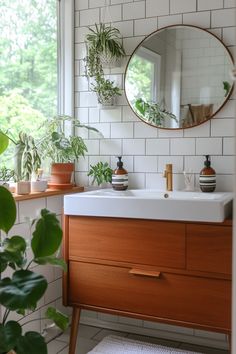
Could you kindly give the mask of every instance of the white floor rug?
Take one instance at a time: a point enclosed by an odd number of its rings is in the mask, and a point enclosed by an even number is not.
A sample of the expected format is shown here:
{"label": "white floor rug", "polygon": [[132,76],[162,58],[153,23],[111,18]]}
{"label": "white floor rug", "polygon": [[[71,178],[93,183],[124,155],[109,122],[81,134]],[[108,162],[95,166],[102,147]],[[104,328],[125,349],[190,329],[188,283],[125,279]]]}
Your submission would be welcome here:
{"label": "white floor rug", "polygon": [[87,354],[199,354],[201,353],[192,352],[163,346],[159,345],[135,340],[123,337],[112,335],[107,336],[91,351]]}

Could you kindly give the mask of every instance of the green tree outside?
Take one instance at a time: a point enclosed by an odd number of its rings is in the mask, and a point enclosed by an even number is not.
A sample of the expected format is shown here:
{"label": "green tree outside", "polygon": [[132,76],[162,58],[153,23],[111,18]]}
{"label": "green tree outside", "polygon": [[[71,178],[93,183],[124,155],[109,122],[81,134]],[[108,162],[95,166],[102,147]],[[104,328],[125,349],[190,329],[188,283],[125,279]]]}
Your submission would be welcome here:
{"label": "green tree outside", "polygon": [[[0,40],[0,130],[9,131],[15,138],[21,130],[38,137],[43,134],[43,129],[39,130],[45,119],[55,116],[57,112],[57,26],[56,5],[57,1],[53,0],[1,0],[0,5],[0,29],[1,33]],[[2,163],[6,163],[9,159],[10,149],[1,157]]]}
{"label": "green tree outside", "polygon": [[142,98],[147,101],[152,101],[152,89],[151,82],[153,74],[153,63],[150,62],[138,55],[134,55],[132,59],[129,64],[129,68],[127,76],[127,82],[129,95],[129,99],[133,104],[137,99]]}

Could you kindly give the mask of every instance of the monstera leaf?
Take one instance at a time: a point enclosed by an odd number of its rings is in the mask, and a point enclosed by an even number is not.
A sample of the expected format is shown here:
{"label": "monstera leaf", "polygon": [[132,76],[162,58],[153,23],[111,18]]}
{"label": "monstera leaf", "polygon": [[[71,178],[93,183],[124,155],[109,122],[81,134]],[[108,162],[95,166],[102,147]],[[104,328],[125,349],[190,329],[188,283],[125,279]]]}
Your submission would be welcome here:
{"label": "monstera leaf", "polygon": [[16,219],[16,206],[15,201],[12,195],[5,187],[1,186],[0,187],[0,230],[4,230],[7,234],[14,224]]}
{"label": "monstera leaf", "polygon": [[46,312],[45,314],[47,318],[52,320],[60,329],[64,331],[68,328],[69,322],[69,318],[56,309],[52,307],[49,307]]}
{"label": "monstera leaf", "polygon": [[67,270],[67,263],[62,259],[60,259],[56,257],[52,256],[47,256],[49,257],[42,257],[36,258],[35,257],[34,262],[41,265],[49,264],[55,266],[57,266],[61,268],[66,272]]}
{"label": "monstera leaf", "polygon": [[17,267],[21,268],[25,265],[26,261],[25,253],[26,247],[26,241],[20,236],[14,236],[10,238],[6,238],[3,243],[3,251],[0,252],[0,272],[2,272],[6,269],[7,265],[14,269]]}
{"label": "monstera leaf", "polygon": [[15,321],[10,321],[5,324],[6,325],[0,324],[0,353],[6,353],[10,350],[14,348],[15,348],[17,340],[21,336],[21,332],[22,332],[20,324],[19,324]]}
{"label": "monstera leaf", "polygon": [[12,236],[11,238],[7,238],[4,242],[4,249],[9,252],[13,253],[20,252],[24,253],[26,249],[27,245],[25,240],[23,237],[19,236],[15,235],[17,236]]}
{"label": "monstera leaf", "polygon": [[35,259],[36,258],[52,256],[58,249],[61,243],[62,237],[62,231],[58,220],[55,214],[50,212],[46,209],[41,209],[41,218],[37,221],[35,231],[33,232],[33,236],[31,244]]}
{"label": "monstera leaf", "polygon": [[7,308],[13,311],[20,309],[34,309],[37,303],[41,298],[45,292],[47,287],[47,281],[43,276],[28,270],[20,270],[13,273],[12,279],[8,278],[9,277],[5,278],[0,281],[0,303]]}
{"label": "monstera leaf", "polygon": [[40,334],[36,332],[30,331],[31,332],[27,332],[24,336],[19,337],[16,344],[16,350],[17,354],[46,354],[48,353],[47,348],[47,346],[44,339]]}

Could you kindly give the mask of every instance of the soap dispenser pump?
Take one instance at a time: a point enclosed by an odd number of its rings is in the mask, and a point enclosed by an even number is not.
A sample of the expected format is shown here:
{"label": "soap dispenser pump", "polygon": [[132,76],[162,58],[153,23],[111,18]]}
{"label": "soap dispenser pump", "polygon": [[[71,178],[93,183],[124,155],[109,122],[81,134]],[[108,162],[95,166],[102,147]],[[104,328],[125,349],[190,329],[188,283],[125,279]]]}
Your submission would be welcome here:
{"label": "soap dispenser pump", "polygon": [[121,160],[122,156],[117,156],[118,160],[117,164],[117,168],[113,171],[112,178],[112,185],[113,189],[118,191],[125,190],[128,188],[128,173],[123,167],[123,163]]}
{"label": "soap dispenser pump", "polygon": [[199,178],[199,182],[200,188],[202,192],[212,192],[215,190],[216,186],[216,175],[215,171],[211,166],[210,155],[205,155],[206,159],[204,163],[205,167],[201,170]]}

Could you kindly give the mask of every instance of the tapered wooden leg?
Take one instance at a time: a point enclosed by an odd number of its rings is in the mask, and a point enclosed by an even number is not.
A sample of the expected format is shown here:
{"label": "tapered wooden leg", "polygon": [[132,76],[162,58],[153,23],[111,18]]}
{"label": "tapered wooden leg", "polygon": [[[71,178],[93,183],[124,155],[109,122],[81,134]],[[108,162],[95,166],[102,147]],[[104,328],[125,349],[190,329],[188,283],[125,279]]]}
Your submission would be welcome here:
{"label": "tapered wooden leg", "polygon": [[76,344],[77,340],[77,336],[79,324],[80,316],[80,311],[81,311],[79,307],[73,307],[72,317],[71,328],[70,338],[69,349],[69,354],[75,354]]}

